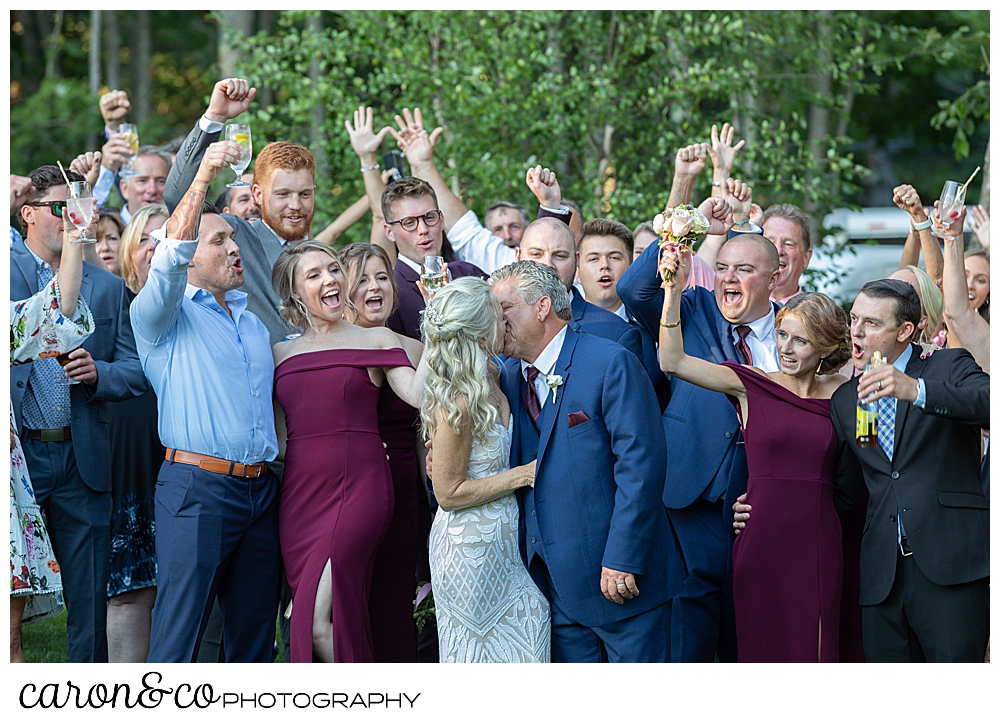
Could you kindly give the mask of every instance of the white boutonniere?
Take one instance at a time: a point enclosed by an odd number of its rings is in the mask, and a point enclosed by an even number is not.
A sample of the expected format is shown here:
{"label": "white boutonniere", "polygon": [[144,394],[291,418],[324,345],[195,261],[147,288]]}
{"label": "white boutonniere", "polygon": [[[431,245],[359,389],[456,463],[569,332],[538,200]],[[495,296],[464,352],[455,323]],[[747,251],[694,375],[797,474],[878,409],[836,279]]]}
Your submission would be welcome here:
{"label": "white boutonniere", "polygon": [[552,401],[555,402],[556,398],[556,391],[563,383],[563,376],[556,374],[547,374],[545,377],[545,384],[552,392]]}

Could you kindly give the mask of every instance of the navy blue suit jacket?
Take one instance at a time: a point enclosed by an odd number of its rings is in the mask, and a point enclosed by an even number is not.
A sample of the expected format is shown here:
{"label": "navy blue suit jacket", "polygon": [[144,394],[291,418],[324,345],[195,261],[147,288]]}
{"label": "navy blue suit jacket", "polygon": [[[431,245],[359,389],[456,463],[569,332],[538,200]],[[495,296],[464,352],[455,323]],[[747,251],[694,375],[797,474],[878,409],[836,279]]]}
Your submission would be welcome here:
{"label": "navy blue suit jacket", "polygon": [[[667,560],[680,558],[660,500],[666,452],[651,384],[635,355],[607,340],[569,328],[553,373],[564,378],[553,402],[550,395],[539,417],[537,438],[523,402],[526,385],[517,359],[508,359],[502,364],[501,383],[515,417],[510,466],[527,463],[538,456],[535,487],[521,490],[521,553],[527,566],[536,553],[542,557],[564,606],[577,622],[591,627],[609,624],[650,610],[669,600],[678,590],[686,572]],[[604,598],[599,585],[602,566],[635,574],[641,595],[620,606]],[[588,420],[570,426],[569,414],[582,412]]]}
{"label": "navy blue suit jacket", "polygon": [[[150,388],[139,361],[129,317],[129,307],[123,281],[107,271],[84,261],[80,295],[90,307],[94,320],[94,333],[80,346],[92,355],[98,375],[97,385],[78,384],[70,386],[72,444],[80,474],[86,485],[97,492],[111,492],[111,454],[106,401],[123,401],[142,394]],[[21,240],[10,249],[10,299],[14,301],[26,299],[37,292],[37,274],[34,258]],[[18,429],[22,426],[22,404],[33,363],[27,363],[10,368],[10,395]]]}
{"label": "navy blue suit jacket", "polygon": [[[735,410],[724,394],[708,390],[669,376],[670,400],[662,416],[662,426],[670,445],[663,498],[664,505],[671,509],[682,509],[691,505],[715,482],[724,483],[726,491],[726,518],[731,524],[732,504],[746,490],[747,470],[745,451]],[[719,310],[713,293],[701,287],[684,290],[682,295],[681,318],[685,353],[715,363],[740,360],[732,340],[730,325]],[[657,272],[658,246],[652,243],[626,271],[618,285],[618,292],[628,311],[647,332],[658,337],[663,301],[663,292]]]}

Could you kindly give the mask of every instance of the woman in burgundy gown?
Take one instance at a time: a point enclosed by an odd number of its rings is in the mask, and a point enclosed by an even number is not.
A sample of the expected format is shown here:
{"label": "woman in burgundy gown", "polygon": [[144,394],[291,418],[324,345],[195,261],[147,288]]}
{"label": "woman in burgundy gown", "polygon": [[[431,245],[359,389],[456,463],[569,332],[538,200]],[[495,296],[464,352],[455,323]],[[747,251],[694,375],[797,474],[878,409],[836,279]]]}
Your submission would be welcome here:
{"label": "woman in burgundy gown", "polygon": [[[388,385],[383,385],[378,404],[378,426],[389,458],[395,501],[393,515],[376,557],[372,575],[369,608],[375,662],[417,662],[417,631],[413,613],[413,602],[416,586],[417,552],[420,544],[418,511],[420,494],[427,496],[417,457],[418,411],[399,398]],[[354,243],[342,248],[340,255],[347,280],[348,298],[346,319],[364,328],[383,327],[398,305],[398,295],[388,255],[378,246],[368,243]],[[423,352],[423,345],[416,340],[401,335],[399,339],[412,364],[418,364]]]}
{"label": "woman in burgundy gown", "polygon": [[[733,588],[740,662],[836,662],[840,660],[841,604],[844,564],[841,523],[835,503],[834,475],[839,444],[830,417],[830,397],[845,379],[836,372],[851,355],[847,314],[828,297],[810,292],[791,299],[776,315],[775,329],[780,371],[768,373],[730,361],[721,365],[684,355],[681,328],[677,324],[680,305],[680,273],[667,280],[660,336],[660,357],[662,370],[686,381],[727,394],[735,406],[745,439],[749,474],[746,500],[753,508],[753,518],[736,540],[733,551]],[[661,261],[660,272],[677,269],[677,253],[665,249]]]}
{"label": "woman in burgundy gown", "polygon": [[290,325],[304,327],[303,335],[274,346],[276,415],[285,468],[279,512],[279,536],[288,579],[293,595],[290,650],[292,662],[330,661],[343,662],[374,662],[368,603],[375,555],[392,518],[394,502],[391,471],[378,429],[377,408],[381,384],[386,380],[404,401],[417,406],[423,374],[416,374],[396,335],[388,329],[363,329],[342,319],[346,285],[337,254],[332,248],[317,242],[304,242],[285,249],[273,265],[272,282],[282,304],[281,312]]}

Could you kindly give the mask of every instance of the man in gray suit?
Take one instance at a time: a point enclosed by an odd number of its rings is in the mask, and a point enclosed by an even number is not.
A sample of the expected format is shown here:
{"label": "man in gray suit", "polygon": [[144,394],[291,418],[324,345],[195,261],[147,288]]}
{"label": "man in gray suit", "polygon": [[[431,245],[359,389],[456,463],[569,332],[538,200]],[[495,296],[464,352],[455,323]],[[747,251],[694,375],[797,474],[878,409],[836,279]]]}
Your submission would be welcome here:
{"label": "man in gray suit", "polygon": [[[111,483],[111,455],[106,403],[136,397],[149,389],[136,352],[123,280],[90,263],[84,263],[80,295],[93,311],[95,333],[71,354],[64,372],[80,384],[57,384],[59,365],[53,357],[14,367],[10,371],[11,400],[37,502],[47,517],[53,547],[61,568],[67,610],[68,657],[70,662],[107,662],[106,603],[110,553]],[[62,174],[56,166],[43,166],[30,174],[34,189],[18,213],[26,237],[11,246],[10,300],[27,299],[50,281],[59,268],[62,248],[62,213],[68,189]],[[70,181],[83,181],[82,176],[70,170]]]}
{"label": "man in gray suit", "polygon": [[[260,319],[269,331],[272,344],[282,341],[290,331],[278,314],[279,301],[271,286],[271,269],[284,244],[309,238],[314,212],[315,178],[315,159],[309,150],[297,144],[283,141],[269,144],[257,155],[251,192],[261,211],[263,218],[250,222],[231,214],[221,215],[235,231],[235,237],[245,269],[243,290],[248,294],[248,309]],[[169,174],[163,196],[171,213],[192,183],[208,145],[218,141],[224,123],[242,115],[257,92],[245,79],[231,78],[218,82],[214,87],[208,108],[182,145]]]}

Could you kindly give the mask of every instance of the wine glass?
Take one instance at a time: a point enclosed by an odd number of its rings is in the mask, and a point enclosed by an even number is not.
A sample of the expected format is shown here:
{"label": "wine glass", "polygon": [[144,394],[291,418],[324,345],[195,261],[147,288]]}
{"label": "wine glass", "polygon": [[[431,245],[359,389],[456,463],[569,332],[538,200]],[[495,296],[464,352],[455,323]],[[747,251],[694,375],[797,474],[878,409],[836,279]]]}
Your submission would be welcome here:
{"label": "wine glass", "polygon": [[61,385],[68,385],[79,384],[80,382],[69,377],[68,376],[64,368],[70,361],[69,354],[71,352],[65,352],[55,357],[60,366],[60,372],[55,379],[55,383]]}
{"label": "wine glass", "polygon": [[937,210],[940,224],[935,223],[932,227],[932,233],[941,238],[951,238],[950,227],[959,217],[965,201],[966,186],[962,185],[957,182],[949,180],[945,182],[938,204]]}
{"label": "wine glass", "polygon": [[241,149],[240,161],[236,164],[229,165],[236,174],[236,178],[234,182],[227,184],[227,188],[244,187],[251,185],[242,180],[242,176],[250,163],[252,155],[252,138],[249,124],[234,124],[226,125],[225,134],[225,139],[234,141],[240,145]]}
{"label": "wine glass", "polygon": [[423,258],[421,265],[421,273],[420,278],[426,290],[432,295],[438,291],[446,282],[445,275],[443,268],[444,260],[442,256],[428,255]]}
{"label": "wine glass", "polygon": [[75,227],[82,232],[80,237],[71,242],[75,243],[88,244],[97,242],[96,238],[86,236],[86,230],[91,223],[94,209],[94,200],[89,182],[82,182],[70,182],[68,187],[67,206],[68,217]]}
{"label": "wine glass", "polygon": [[136,125],[128,123],[121,123],[118,128],[118,132],[124,135],[126,140],[129,144],[131,152],[131,156],[124,166],[119,171],[119,176],[130,176],[138,174],[130,167],[138,154],[139,144],[138,130]]}

